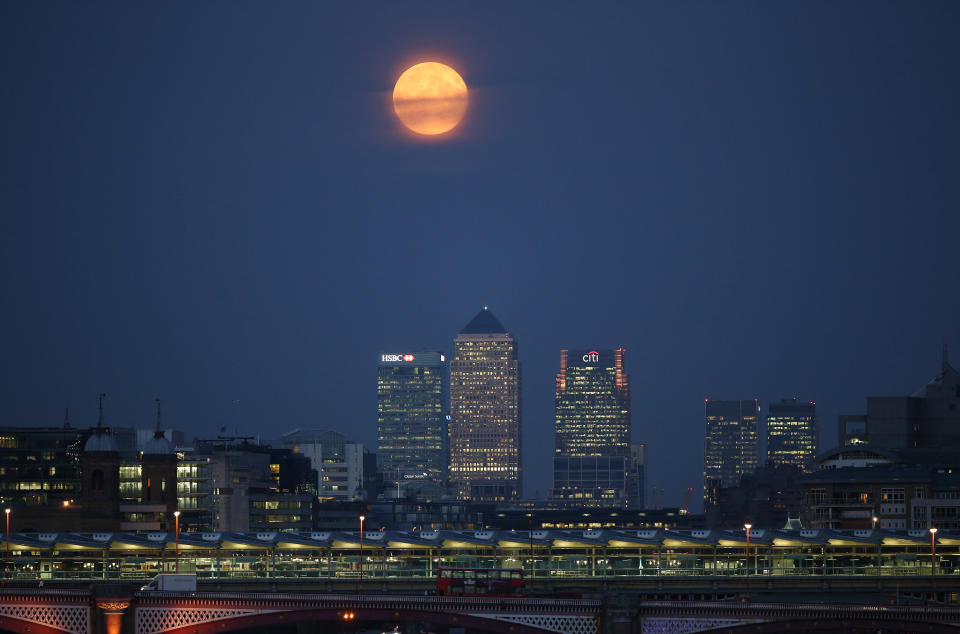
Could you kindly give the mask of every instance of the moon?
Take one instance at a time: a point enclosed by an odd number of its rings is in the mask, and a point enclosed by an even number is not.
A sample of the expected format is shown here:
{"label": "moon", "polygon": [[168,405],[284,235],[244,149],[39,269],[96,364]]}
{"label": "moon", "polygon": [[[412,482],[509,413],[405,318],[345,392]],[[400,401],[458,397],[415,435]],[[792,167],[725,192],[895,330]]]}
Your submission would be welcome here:
{"label": "moon", "polygon": [[450,131],[458,125],[466,113],[468,102],[468,90],[463,78],[452,68],[439,62],[425,62],[414,65],[402,73],[396,83],[393,93],[394,111],[402,123],[413,132],[423,135],[439,135]]}

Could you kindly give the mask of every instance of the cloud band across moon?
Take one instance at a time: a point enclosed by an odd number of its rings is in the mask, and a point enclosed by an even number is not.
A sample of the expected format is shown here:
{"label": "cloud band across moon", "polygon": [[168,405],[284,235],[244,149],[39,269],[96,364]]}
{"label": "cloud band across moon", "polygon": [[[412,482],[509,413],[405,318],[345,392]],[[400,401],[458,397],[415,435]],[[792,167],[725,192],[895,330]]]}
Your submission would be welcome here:
{"label": "cloud band across moon", "polygon": [[393,95],[394,110],[401,122],[409,129],[416,133],[426,135],[438,135],[448,132],[457,126],[465,115],[469,101],[467,87],[461,76],[453,69],[443,64],[435,62],[424,62],[416,65],[406,70],[397,80]]}

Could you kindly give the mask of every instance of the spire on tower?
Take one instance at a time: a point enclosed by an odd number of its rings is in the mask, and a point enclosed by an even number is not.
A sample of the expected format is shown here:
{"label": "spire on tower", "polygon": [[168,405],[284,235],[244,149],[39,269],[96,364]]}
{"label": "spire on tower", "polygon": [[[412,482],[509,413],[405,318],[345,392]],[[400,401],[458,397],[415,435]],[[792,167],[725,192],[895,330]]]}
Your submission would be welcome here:
{"label": "spire on tower", "polygon": [[84,446],[84,452],[116,452],[117,450],[111,434],[108,429],[104,427],[103,402],[107,395],[101,392],[98,396],[98,422],[93,434],[88,438]]}
{"label": "spire on tower", "polygon": [[98,430],[102,430],[103,426],[103,400],[107,397],[106,393],[99,393],[97,399],[98,397],[98,411],[99,409],[97,428]]}
{"label": "spire on tower", "polygon": [[69,413],[69,406],[65,406],[65,411],[64,428],[67,429],[71,428]]}

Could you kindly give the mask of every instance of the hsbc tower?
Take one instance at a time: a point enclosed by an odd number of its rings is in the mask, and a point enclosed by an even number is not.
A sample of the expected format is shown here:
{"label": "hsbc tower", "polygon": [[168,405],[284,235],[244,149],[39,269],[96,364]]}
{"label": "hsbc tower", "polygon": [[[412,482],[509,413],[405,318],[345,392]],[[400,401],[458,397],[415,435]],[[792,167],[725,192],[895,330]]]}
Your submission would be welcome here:
{"label": "hsbc tower", "polygon": [[441,352],[405,351],[380,352],[378,356],[378,451],[385,480],[411,484],[435,483],[442,486],[446,478],[448,445],[445,406],[447,391],[445,357]]}

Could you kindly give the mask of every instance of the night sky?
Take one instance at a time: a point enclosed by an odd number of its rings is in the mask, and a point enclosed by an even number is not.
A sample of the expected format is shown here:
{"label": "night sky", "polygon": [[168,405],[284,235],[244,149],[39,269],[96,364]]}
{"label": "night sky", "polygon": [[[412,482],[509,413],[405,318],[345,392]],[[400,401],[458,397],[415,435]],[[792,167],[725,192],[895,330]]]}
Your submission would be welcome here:
{"label": "night sky", "polygon": [[[665,487],[667,504],[678,504],[686,487],[701,488],[704,397],[816,400],[824,449],[835,445],[837,413],[861,413],[868,395],[909,395],[937,375],[943,343],[960,359],[960,296],[957,283],[960,120],[960,2],[943,2],[461,3],[204,2],[103,4],[11,1],[0,4],[2,196],[2,425],[59,425],[69,403],[75,427],[95,424],[97,392],[107,392],[107,424],[151,426],[156,396],[164,400],[166,422],[192,436],[213,436],[222,427],[268,438],[298,427],[336,429],[376,449],[376,353],[452,347],[452,338],[486,304],[518,339],[523,370],[525,493],[546,495],[551,479],[554,380],[561,347],[625,347],[632,384],[634,440],[649,443],[649,484]],[[403,133],[389,104],[393,84],[405,67],[432,59],[457,68],[471,91],[466,121],[450,136],[426,142]]]}

